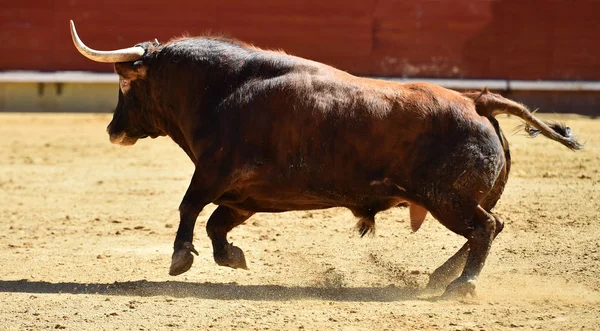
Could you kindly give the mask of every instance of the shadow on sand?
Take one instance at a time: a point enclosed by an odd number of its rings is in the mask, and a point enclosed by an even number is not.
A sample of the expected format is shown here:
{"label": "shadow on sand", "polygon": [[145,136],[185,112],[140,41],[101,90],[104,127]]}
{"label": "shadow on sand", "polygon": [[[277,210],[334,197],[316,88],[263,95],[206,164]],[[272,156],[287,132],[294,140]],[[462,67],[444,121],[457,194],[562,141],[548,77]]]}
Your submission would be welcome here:
{"label": "shadow on sand", "polygon": [[241,285],[234,283],[193,283],[174,281],[165,281],[155,282],[142,280],[126,282],[116,282],[112,284],[82,283],[69,282],[59,283],[53,283],[42,281],[12,280],[10,281],[0,281],[0,293],[57,293],[80,294],[93,294],[127,296],[151,296],[194,297],[204,299],[227,300],[283,301],[292,300],[315,300],[361,302],[385,302],[411,300],[418,300],[419,290],[389,286],[390,287],[365,287],[359,288],[347,287],[332,288],[320,287],[290,287],[275,285]]}

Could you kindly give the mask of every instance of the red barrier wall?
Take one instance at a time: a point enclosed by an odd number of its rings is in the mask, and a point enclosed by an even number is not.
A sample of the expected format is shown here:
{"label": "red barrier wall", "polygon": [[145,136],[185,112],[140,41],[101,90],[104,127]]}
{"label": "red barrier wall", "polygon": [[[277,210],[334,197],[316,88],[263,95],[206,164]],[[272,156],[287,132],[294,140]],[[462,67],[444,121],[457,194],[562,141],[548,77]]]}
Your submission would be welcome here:
{"label": "red barrier wall", "polygon": [[328,0],[284,1],[279,0],[175,1],[170,2],[153,0],[140,2],[113,0],[91,1],[73,0],[67,1],[21,0],[17,1],[3,1],[0,10],[0,70],[71,70],[112,71],[111,65],[91,62],[77,53],[70,40],[68,21],[73,19],[84,42],[93,48],[108,49],[127,47],[141,41],[158,38],[161,42],[183,34],[200,35],[207,31],[228,35],[265,48],[282,49],[289,53],[327,63],[356,74],[380,76],[528,79],[600,80],[600,43],[597,36],[600,31],[600,1],[590,0],[555,1],[551,0],[507,0],[485,1],[460,0],[446,1],[391,0],[369,1]]}

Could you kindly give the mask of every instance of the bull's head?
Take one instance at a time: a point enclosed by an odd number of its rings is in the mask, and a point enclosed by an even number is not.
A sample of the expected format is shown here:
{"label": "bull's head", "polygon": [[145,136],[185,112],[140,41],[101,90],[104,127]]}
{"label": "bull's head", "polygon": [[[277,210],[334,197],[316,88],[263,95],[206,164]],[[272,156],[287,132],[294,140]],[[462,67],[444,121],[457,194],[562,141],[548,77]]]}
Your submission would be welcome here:
{"label": "bull's head", "polygon": [[71,33],[74,44],[81,54],[94,61],[106,63],[114,63],[114,68],[119,77],[119,91],[118,102],[112,120],[108,126],[107,131],[112,143],[123,145],[133,145],[138,139],[150,136],[154,137],[165,134],[149,107],[149,83],[146,78],[148,67],[144,60],[144,56],[148,50],[152,49],[156,46],[151,43],[140,44],[133,47],[109,51],[99,51],[89,48],[82,42],[77,34],[73,21],[70,21]]}

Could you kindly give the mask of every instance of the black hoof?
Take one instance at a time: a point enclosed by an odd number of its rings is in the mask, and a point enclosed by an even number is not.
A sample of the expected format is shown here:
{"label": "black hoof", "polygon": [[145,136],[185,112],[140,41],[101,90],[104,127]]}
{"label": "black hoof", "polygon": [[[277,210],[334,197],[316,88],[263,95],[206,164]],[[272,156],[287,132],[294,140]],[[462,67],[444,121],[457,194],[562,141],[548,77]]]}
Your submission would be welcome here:
{"label": "black hoof", "polygon": [[238,247],[237,247],[232,244],[228,244],[223,251],[214,251],[214,259],[217,264],[221,266],[225,266],[230,267],[236,269],[243,269],[248,270],[248,269],[243,251]]}
{"label": "black hoof", "polygon": [[191,253],[192,252],[198,256],[198,253],[190,242],[185,242],[183,248],[173,253],[172,257],[172,261],[169,272],[169,275],[176,276],[181,274],[187,271],[191,268],[194,259]]}
{"label": "black hoof", "polygon": [[476,297],[476,280],[462,280],[459,278],[451,283],[446,289],[444,293],[441,298],[444,299],[448,299],[463,298],[470,294],[471,296]]}

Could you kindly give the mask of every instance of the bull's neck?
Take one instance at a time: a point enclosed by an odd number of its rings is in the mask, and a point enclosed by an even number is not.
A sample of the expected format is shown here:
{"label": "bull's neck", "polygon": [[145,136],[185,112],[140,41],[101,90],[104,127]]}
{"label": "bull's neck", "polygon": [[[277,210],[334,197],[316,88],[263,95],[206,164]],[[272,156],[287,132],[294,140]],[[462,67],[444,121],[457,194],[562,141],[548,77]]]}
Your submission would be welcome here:
{"label": "bull's neck", "polygon": [[194,149],[192,137],[189,137],[185,135],[186,130],[180,125],[172,123],[165,128],[166,133],[176,144],[182,148],[195,165],[198,159],[197,154],[194,151]]}

